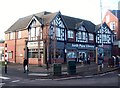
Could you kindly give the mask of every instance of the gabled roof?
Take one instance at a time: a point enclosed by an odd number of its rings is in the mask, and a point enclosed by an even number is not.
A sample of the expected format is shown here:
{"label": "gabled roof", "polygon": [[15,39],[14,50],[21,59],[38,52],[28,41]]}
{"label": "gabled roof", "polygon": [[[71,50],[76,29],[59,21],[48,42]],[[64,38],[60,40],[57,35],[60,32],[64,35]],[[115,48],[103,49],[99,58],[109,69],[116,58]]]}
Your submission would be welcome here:
{"label": "gabled roof", "polygon": [[[112,34],[113,32],[106,23],[105,21],[103,24],[102,22],[102,27],[107,27],[111,32]],[[96,25],[95,30],[95,32],[99,30],[100,28],[101,30],[101,24],[97,24],[99,25]]]}
{"label": "gabled roof", "polygon": [[32,17],[32,15],[22,18],[18,19],[7,31],[4,32],[6,33],[17,30],[20,30],[26,28],[28,24]]}
{"label": "gabled roof", "polygon": [[94,24],[90,21],[89,21],[82,19],[71,17],[63,15],[62,16],[66,24],[69,29],[76,30],[81,26],[83,25],[87,30],[89,32],[94,33],[95,28],[95,24]]}
{"label": "gabled roof", "polygon": [[[41,18],[44,18],[44,16],[48,15],[48,18],[49,16],[50,18],[48,20],[53,18],[52,17],[52,16],[56,15],[54,13],[43,11],[45,12],[42,12],[31,15],[18,19],[7,31],[4,32],[6,33],[14,31],[22,30],[26,28],[34,15],[38,20],[40,22],[41,22]],[[49,15],[50,14],[51,14],[51,17]],[[47,21],[47,22],[48,22],[49,21]]]}
{"label": "gabled roof", "polygon": [[60,12],[56,12],[51,14],[45,15],[43,17],[44,24],[46,24],[52,22],[52,21],[59,13]]}
{"label": "gabled roof", "polygon": [[110,12],[114,15],[120,20],[120,10],[110,10]]}
{"label": "gabled roof", "polygon": [[[50,24],[50,21],[51,23],[53,19],[59,14],[61,13],[59,12],[57,12],[53,13],[44,11],[44,12],[37,13],[29,16],[24,17],[19,19],[6,31],[4,32],[6,33],[14,31],[22,30],[27,28],[28,26],[28,25],[33,17],[34,16],[41,24],[43,20],[43,24]],[[92,32],[93,34],[95,27],[95,26],[92,22],[85,20],[77,18],[67,16],[63,15],[60,15],[68,29],[77,30],[76,28],[80,27],[80,25],[82,25],[86,28],[88,32]]]}

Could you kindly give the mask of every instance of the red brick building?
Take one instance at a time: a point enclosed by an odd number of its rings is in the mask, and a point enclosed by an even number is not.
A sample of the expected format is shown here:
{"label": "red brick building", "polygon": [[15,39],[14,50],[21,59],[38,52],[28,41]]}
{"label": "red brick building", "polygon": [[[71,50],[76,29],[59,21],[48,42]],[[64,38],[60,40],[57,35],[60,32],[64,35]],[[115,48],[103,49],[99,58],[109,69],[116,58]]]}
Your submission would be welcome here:
{"label": "red brick building", "polygon": [[107,24],[114,33],[114,40],[112,52],[114,52],[112,54],[116,56],[117,55],[119,55],[120,57],[120,10],[108,10],[105,15],[103,19],[103,22],[106,22]]}
{"label": "red brick building", "polygon": [[4,40],[0,40],[0,61],[4,61],[4,43],[5,41]]}
{"label": "red brick building", "polygon": [[[22,63],[24,59],[24,58],[28,58],[29,63],[32,64],[40,64],[40,65],[48,63],[54,63],[52,62],[59,63],[57,62],[62,63],[66,62],[69,60],[75,60],[76,62],[83,61],[87,61],[89,55],[90,56],[92,61],[95,56],[96,44],[96,42],[98,46],[100,46],[101,42],[97,42],[98,40],[96,41],[96,38],[100,40],[101,38],[95,36],[97,35],[101,36],[101,29],[99,26],[96,30],[95,27],[97,26],[90,21],[82,19],[71,17],[63,15],[59,12],[57,12],[53,13],[44,11],[36,14],[25,17],[19,19],[6,31],[5,32],[5,51],[7,51],[7,55],[6,59],[8,59],[8,61],[18,63]],[[109,32],[105,32],[104,40],[107,42],[105,46],[107,51],[111,54],[111,49],[113,41],[107,41],[108,39],[109,36],[109,39],[110,40],[112,40],[112,34],[109,28],[108,28],[105,23],[105,30]],[[80,55],[82,59],[80,60],[79,61]],[[109,35],[111,36],[110,38]],[[107,35],[108,34],[109,34],[108,36]],[[109,51],[108,49],[109,47]]]}

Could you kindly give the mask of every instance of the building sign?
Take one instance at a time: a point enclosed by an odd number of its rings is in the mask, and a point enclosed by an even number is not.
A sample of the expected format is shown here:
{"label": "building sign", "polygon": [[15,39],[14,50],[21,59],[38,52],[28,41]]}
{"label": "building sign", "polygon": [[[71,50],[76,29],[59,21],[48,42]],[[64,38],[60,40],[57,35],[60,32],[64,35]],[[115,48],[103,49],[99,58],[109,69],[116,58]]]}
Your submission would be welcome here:
{"label": "building sign", "polygon": [[94,45],[84,44],[72,44],[72,47],[77,48],[77,47],[80,48],[94,48],[95,46]]}
{"label": "building sign", "polygon": [[[38,48],[38,42],[28,42],[27,46],[29,49]],[[40,41],[40,47],[43,48],[43,41]]]}
{"label": "building sign", "polygon": [[103,45],[103,48],[102,45],[98,45],[99,48],[110,49],[111,49],[111,45]]}

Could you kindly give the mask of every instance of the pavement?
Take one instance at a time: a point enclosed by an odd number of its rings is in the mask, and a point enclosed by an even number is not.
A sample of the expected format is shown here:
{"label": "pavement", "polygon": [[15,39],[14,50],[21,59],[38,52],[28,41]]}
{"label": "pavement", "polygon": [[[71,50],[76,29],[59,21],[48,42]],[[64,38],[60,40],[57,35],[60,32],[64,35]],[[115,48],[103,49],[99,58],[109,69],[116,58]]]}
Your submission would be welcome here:
{"label": "pavement", "polygon": [[102,67],[102,71],[98,72],[98,67],[96,63],[95,62],[91,62],[90,66],[89,64],[83,64],[77,63],[76,66],[76,74],[70,75],[72,74],[68,74],[68,72],[67,68],[68,70],[67,66],[68,68],[67,64],[61,64],[61,75],[54,75],[53,72],[53,65],[50,65],[48,70],[47,68],[46,70],[46,66],[30,65],[29,66],[29,71],[28,73],[24,73],[23,69],[23,65],[22,64],[10,63],[8,64],[7,73],[6,75],[4,72],[4,65],[2,68],[2,75],[7,76],[7,75],[19,77],[34,79],[71,79],[83,77],[91,77],[89,76],[93,75],[91,76],[101,74],[113,71],[118,70],[118,67],[108,67],[108,65],[109,64],[105,63],[103,69]]}

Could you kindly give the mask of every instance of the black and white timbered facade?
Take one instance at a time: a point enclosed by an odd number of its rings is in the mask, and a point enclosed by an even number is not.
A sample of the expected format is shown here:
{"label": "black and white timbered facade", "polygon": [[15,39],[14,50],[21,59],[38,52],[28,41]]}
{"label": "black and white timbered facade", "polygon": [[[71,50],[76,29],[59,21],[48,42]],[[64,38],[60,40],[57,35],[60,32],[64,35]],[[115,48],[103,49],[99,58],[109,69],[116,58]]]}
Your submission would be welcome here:
{"label": "black and white timbered facade", "polygon": [[107,57],[109,55],[111,55],[111,49],[113,41],[113,34],[109,27],[104,23],[102,26],[103,27],[101,30],[100,26],[95,29],[95,25],[91,22],[89,21],[71,17],[62,15],[60,14],[62,13],[58,12],[56,13],[52,13],[44,14],[39,16],[37,15],[33,15],[28,25],[28,40],[27,44],[28,50],[28,56],[29,60],[34,60],[39,58],[41,58],[41,63],[45,64],[47,60],[50,63],[56,62],[63,63],[67,61],[68,60],[74,60],[78,62],[81,55],[82,57],[81,61],[87,61],[88,56],[90,56],[92,60],[95,58],[96,47],[100,48],[103,43],[103,45],[105,53],[103,54]]}
{"label": "black and white timbered facade", "polygon": [[[106,57],[107,59],[111,57],[112,53],[111,55],[111,51],[113,43],[113,33],[109,27],[108,27],[106,23],[101,24],[103,25],[99,25],[99,26],[96,30],[96,47],[98,47],[98,53],[100,53],[105,52],[103,54],[105,59]],[[101,51],[102,48],[104,51]]]}

